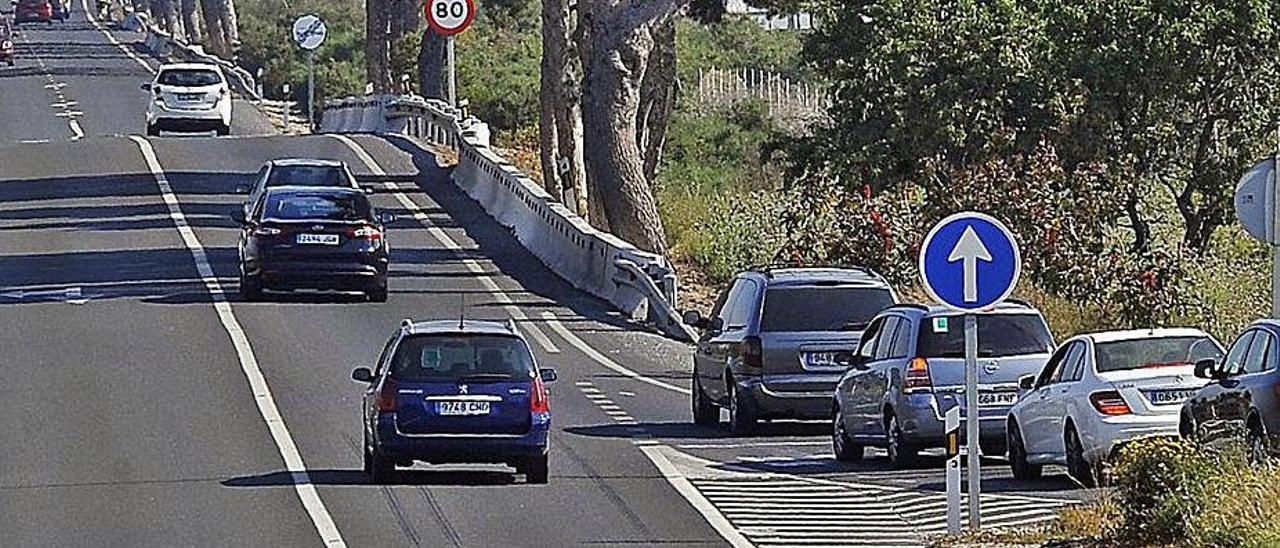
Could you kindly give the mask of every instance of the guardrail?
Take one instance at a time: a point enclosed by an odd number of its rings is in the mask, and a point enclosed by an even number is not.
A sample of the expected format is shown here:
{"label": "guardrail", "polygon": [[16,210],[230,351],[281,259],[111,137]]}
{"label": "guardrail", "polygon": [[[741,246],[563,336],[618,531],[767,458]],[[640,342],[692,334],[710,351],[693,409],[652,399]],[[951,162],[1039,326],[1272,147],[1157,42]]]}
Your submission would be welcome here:
{"label": "guardrail", "polygon": [[248,71],[227,60],[205,52],[200,45],[193,45],[177,39],[167,32],[156,27],[142,14],[128,14],[121,23],[122,28],[139,27],[146,34],[141,46],[154,56],[162,58],[174,58],[189,62],[198,62],[214,64],[222,68],[233,91],[253,101],[261,101],[253,75]]}
{"label": "guardrail", "polygon": [[488,126],[475,117],[462,118],[462,113],[442,101],[412,96],[374,95],[326,102],[320,126],[321,132],[394,134],[417,138],[452,151],[459,158],[451,179],[501,224],[511,229],[521,244],[551,270],[577,288],[601,298],[631,317],[642,317],[668,335],[684,340],[694,340],[693,332],[681,323],[677,309],[677,278],[671,266],[662,255],[645,252],[611,234],[597,230],[585,220],[553,199],[543,188],[495,152],[490,145]]}

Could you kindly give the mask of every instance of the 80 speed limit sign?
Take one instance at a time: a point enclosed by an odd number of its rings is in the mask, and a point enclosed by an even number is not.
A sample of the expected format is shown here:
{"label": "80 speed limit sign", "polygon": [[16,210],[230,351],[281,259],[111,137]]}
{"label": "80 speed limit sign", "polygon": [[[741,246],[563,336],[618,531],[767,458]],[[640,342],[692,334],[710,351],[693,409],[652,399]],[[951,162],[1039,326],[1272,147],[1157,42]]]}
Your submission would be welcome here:
{"label": "80 speed limit sign", "polygon": [[449,36],[458,34],[466,30],[474,20],[476,8],[473,0],[428,0],[424,7],[429,25],[433,30],[442,35]]}

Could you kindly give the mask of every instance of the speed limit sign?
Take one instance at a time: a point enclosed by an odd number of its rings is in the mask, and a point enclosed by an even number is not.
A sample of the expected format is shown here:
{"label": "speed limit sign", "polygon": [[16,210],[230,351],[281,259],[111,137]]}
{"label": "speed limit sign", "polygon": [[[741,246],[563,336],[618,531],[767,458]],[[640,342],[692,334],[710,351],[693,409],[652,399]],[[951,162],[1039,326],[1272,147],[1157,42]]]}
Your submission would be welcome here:
{"label": "speed limit sign", "polygon": [[458,34],[466,30],[473,22],[476,10],[474,0],[430,0],[425,4],[426,17],[431,28],[441,35],[450,36]]}

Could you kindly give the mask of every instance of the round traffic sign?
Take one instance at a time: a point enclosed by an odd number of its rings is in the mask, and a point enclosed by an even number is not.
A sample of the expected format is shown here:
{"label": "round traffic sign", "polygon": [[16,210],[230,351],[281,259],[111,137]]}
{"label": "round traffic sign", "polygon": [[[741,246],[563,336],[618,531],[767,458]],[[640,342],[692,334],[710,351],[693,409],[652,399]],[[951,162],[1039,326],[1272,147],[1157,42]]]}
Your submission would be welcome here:
{"label": "round traffic sign", "polygon": [[311,14],[300,16],[295,22],[292,29],[292,35],[295,42],[304,50],[313,50],[320,46],[325,40],[327,33],[327,29],[324,22],[318,16]]}
{"label": "round traffic sign", "polygon": [[459,34],[467,29],[474,21],[476,9],[474,0],[429,0],[424,7],[429,26],[437,33],[447,36]]}
{"label": "round traffic sign", "polygon": [[926,237],[920,250],[919,263],[923,286],[932,298],[950,308],[962,311],[975,311],[985,309],[1004,301],[1013,292],[1021,273],[1021,260],[1019,248],[1013,235],[1003,223],[985,214],[973,212],[963,212],[948,217],[933,227]]}

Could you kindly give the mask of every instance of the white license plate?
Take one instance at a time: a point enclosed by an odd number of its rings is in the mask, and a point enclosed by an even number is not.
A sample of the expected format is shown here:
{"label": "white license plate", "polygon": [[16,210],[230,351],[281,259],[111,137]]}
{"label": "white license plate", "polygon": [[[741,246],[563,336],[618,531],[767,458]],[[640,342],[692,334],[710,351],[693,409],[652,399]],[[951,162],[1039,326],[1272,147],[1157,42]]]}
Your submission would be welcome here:
{"label": "white license plate", "polygon": [[1190,399],[1196,392],[1195,390],[1156,390],[1147,392],[1148,399],[1155,405],[1161,405],[1180,404]]}
{"label": "white license plate", "polygon": [[477,416],[488,415],[490,412],[490,402],[478,401],[444,401],[440,402],[436,402],[436,411],[438,415],[445,416]]}
{"label": "white license plate", "polygon": [[339,236],[335,234],[298,234],[296,240],[297,244],[339,245]]}
{"label": "white license plate", "polygon": [[1007,406],[1012,405],[1017,402],[1018,396],[1017,392],[982,392],[978,394],[978,401],[980,406]]}
{"label": "white license plate", "polygon": [[203,98],[203,94],[178,94],[178,98],[180,101],[184,101],[188,102],[201,100]]}

